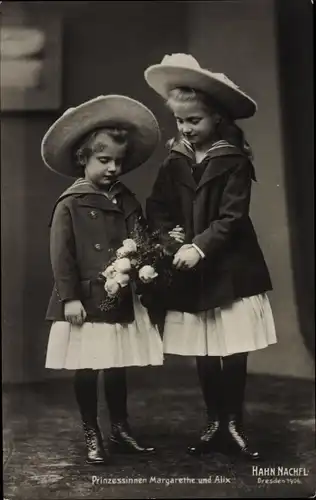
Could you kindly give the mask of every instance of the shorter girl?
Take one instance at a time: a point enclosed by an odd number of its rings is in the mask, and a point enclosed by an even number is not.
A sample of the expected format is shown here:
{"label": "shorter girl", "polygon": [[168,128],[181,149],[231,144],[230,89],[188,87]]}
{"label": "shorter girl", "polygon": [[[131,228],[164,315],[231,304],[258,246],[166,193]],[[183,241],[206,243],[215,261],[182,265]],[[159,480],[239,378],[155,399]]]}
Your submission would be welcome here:
{"label": "shorter girl", "polygon": [[250,459],[257,459],[260,455],[250,447],[242,426],[248,352],[263,348],[276,342],[275,328],[269,301],[266,292],[272,288],[269,273],[249,215],[251,185],[255,178],[250,149],[241,130],[233,120],[253,116],[257,104],[224,75],[202,69],[191,55],[175,54],[164,58],[162,62],[147,69],[145,75],[148,84],[165,99],[176,120],[179,136],[173,143],[169,154],[160,170],[147,204],[148,225],[153,229],[162,229],[165,241],[177,232],[174,228],[179,225],[178,238],[184,243],[174,255],[174,266],[183,271],[174,286],[162,291],[159,301],[167,311],[164,329],[164,353],[196,356],[198,374],[207,410],[208,424],[198,443],[189,447],[189,454],[199,454],[212,450],[219,444],[222,450],[237,452]]}
{"label": "shorter girl", "polygon": [[53,322],[50,333],[46,361],[46,368],[75,370],[75,392],[82,420],[87,450],[87,463],[105,463],[108,458],[103,445],[97,417],[97,392],[99,371],[103,370],[105,394],[112,426],[109,444],[112,451],[139,453],[153,452],[155,448],[141,445],[132,435],[128,424],[126,374],[126,366],[162,365],[163,361],[162,344],[159,334],[150,322],[147,313],[128,286],[120,306],[110,311],[101,310],[101,303],[106,297],[103,280],[99,281],[99,273],[104,271],[112,251],[121,246],[123,241],[142,219],[141,207],[133,194],[118,180],[118,176],[137,167],[146,161],[154,150],[159,139],[158,123],[152,113],[139,102],[124,96],[108,95],[93,99],[67,111],[49,129],[42,142],[42,156],[46,165],[56,173],[79,178],[58,199],[54,208],[51,225],[50,251],[55,284],[47,312],[47,319]]}

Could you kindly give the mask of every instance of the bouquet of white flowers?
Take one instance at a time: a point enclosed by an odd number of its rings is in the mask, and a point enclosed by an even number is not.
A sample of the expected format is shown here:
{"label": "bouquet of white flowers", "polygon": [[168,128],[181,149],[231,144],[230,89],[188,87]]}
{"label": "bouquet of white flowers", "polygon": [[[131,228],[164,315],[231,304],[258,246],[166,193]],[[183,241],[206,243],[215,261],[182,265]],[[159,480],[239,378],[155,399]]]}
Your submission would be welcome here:
{"label": "bouquet of white flowers", "polygon": [[139,225],[133,231],[130,238],[124,240],[122,246],[118,248],[105,269],[100,275],[104,281],[104,286],[107,296],[105,300],[100,304],[101,309],[105,311],[117,306],[124,294],[124,289],[134,283],[136,291],[145,288],[141,285],[147,285],[154,282],[160,276],[166,284],[171,279],[172,273],[172,269],[171,264],[172,260],[170,255],[159,241],[159,232],[150,233]]}

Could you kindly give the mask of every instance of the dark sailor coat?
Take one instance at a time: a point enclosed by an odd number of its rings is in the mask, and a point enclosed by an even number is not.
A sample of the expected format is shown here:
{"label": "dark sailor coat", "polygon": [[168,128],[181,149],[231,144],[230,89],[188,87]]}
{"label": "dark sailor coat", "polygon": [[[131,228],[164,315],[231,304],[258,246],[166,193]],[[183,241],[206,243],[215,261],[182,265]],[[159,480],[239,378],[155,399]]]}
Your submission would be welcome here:
{"label": "dark sailor coat", "polygon": [[[178,143],[170,152],[159,172],[151,196],[147,199],[146,214],[150,230],[162,229],[164,242],[168,240],[168,231],[180,224],[185,230],[187,243],[193,242],[201,249],[205,256],[194,269],[179,272],[173,284],[167,289],[161,290],[155,300],[167,309],[190,312],[197,312],[227,305],[240,298],[260,294],[272,288],[268,269],[249,215],[252,181],[256,180],[252,162],[239,149],[227,143],[221,146],[211,149],[202,162],[196,166],[194,156],[183,143]],[[201,170],[199,176],[195,176],[197,169]]]}
{"label": "dark sailor coat", "polygon": [[133,194],[122,184],[118,182],[114,185],[112,194],[118,200],[116,204],[81,178],[76,182],[59,197],[54,208],[51,221],[50,252],[54,279],[55,283],[47,311],[46,320],[64,320],[64,301],[77,299],[81,300],[87,312],[86,321],[116,323],[129,322],[133,320],[133,312],[131,291],[127,286],[126,295],[119,308],[109,312],[105,312],[100,309],[100,304],[107,297],[104,288],[104,284],[99,275],[105,268],[114,251],[121,246],[123,240],[128,237],[137,222],[142,221],[142,212],[141,207]]}

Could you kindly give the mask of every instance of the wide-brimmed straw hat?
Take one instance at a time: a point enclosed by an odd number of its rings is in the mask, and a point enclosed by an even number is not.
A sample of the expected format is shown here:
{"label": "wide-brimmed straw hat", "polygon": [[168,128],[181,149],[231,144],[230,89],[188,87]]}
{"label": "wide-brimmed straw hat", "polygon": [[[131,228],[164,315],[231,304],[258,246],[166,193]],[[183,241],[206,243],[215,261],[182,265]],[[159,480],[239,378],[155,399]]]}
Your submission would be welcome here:
{"label": "wide-brimmed straw hat", "polygon": [[186,87],[202,91],[209,95],[225,109],[233,119],[237,119],[248,118],[254,115],[257,109],[257,105],[255,101],[246,94],[240,90],[238,86],[222,73],[217,73],[201,68],[198,62],[192,55],[186,54],[174,54],[165,56],[160,64],[153,65],[147,68],[145,72],[145,78],[150,87],[167,100],[170,91],[175,88],[182,87]]}
{"label": "wide-brimmed straw hat", "polygon": [[129,131],[129,150],[123,165],[123,173],[133,170],[148,160],[154,151],[160,139],[159,125],[153,113],[143,104],[129,97],[120,95],[102,95],[73,108],[69,108],[49,129],[42,140],[41,149],[42,157],[47,167],[64,176],[77,177],[81,174],[74,160],[74,148],[80,139],[93,130],[105,127],[123,127]]}

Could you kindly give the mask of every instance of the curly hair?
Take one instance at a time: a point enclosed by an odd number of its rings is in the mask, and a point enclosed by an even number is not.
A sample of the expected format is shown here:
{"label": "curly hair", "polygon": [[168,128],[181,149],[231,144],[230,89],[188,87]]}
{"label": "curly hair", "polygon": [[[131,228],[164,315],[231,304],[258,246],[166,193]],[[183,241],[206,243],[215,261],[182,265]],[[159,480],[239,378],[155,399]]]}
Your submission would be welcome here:
{"label": "curly hair", "polygon": [[103,151],[104,147],[102,143],[95,141],[100,132],[103,132],[114,140],[114,142],[120,145],[128,147],[129,143],[129,132],[126,128],[112,127],[102,127],[89,132],[83,137],[79,140],[73,149],[73,155],[76,166],[81,169],[83,173],[88,160],[92,154]]}
{"label": "curly hair", "polygon": [[[166,104],[169,109],[172,109],[172,102],[200,102],[210,114],[218,116],[218,120],[214,134],[214,141],[221,140],[223,139],[239,148],[243,152],[250,158],[253,158],[252,150],[246,139],[243,131],[230,116],[228,111],[222,105],[209,95],[201,91],[186,87],[180,87],[170,90]],[[172,147],[176,140],[175,137],[167,142],[167,147]]]}

